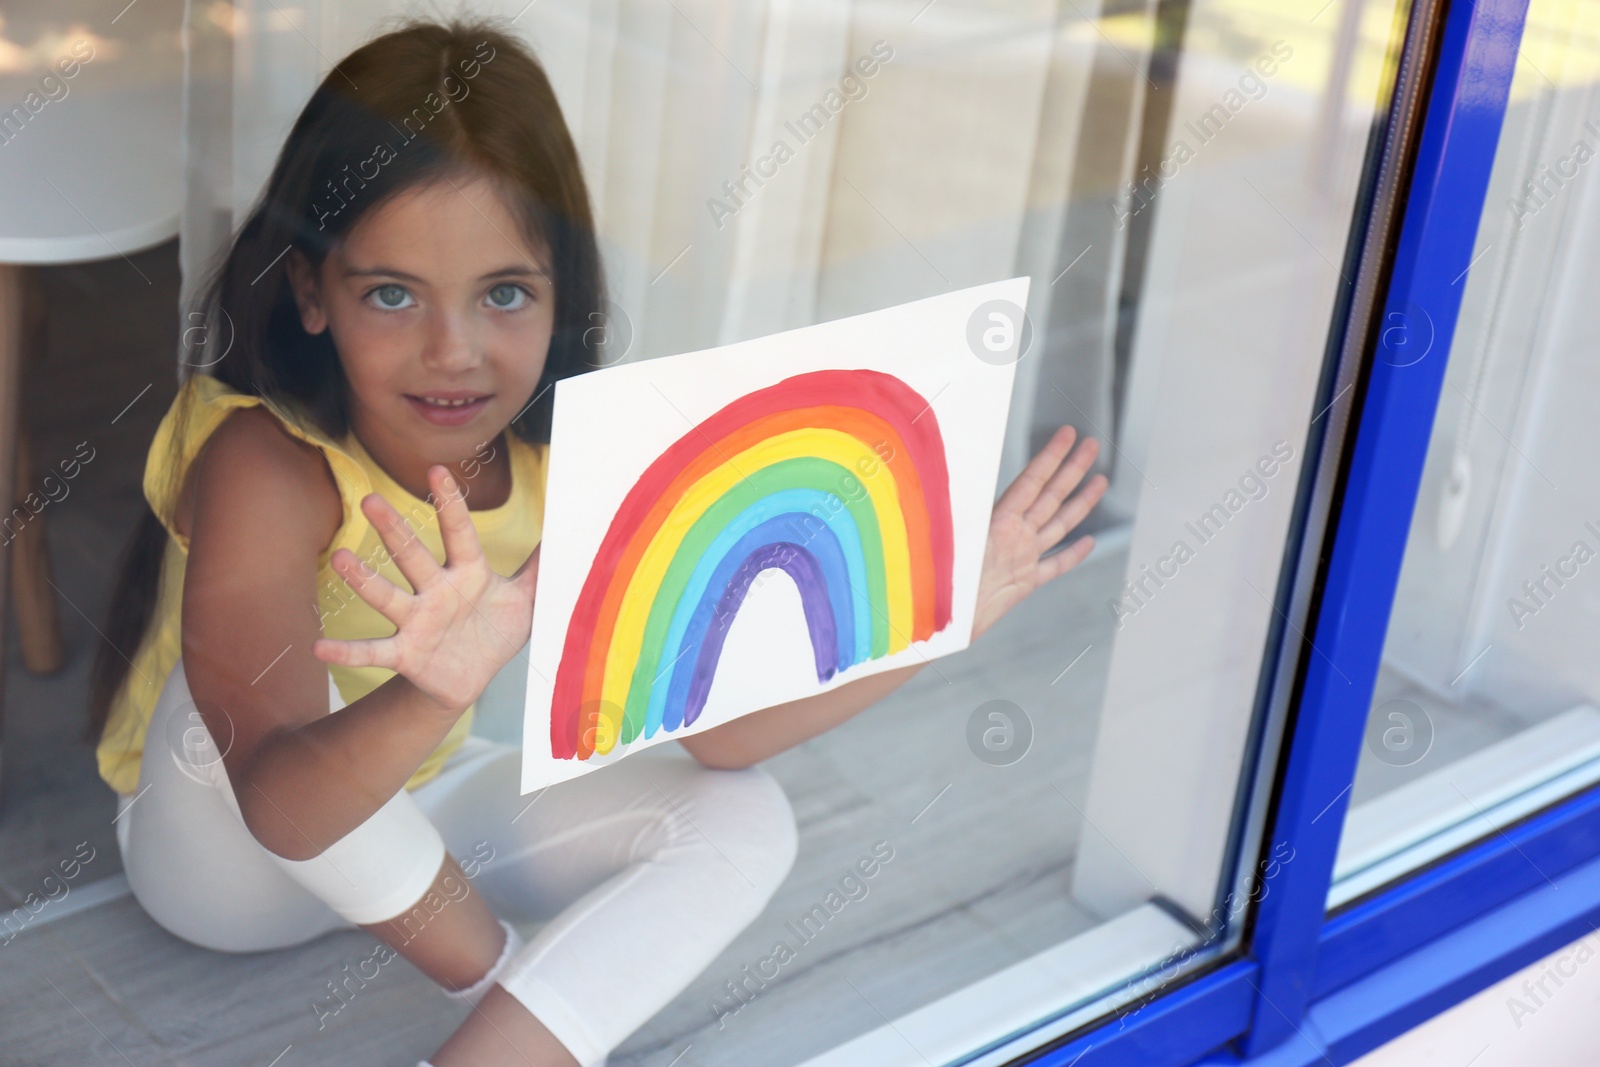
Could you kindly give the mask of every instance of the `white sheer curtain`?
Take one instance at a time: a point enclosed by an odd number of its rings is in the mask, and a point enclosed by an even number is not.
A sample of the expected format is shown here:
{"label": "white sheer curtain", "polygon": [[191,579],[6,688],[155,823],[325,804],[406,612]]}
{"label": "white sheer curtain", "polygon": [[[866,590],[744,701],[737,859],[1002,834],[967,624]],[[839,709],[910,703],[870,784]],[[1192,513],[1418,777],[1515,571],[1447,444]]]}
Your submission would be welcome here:
{"label": "white sheer curtain", "polygon": [[[630,360],[706,347],[1021,274],[1032,275],[1033,351],[1022,361],[1002,472],[1004,485],[1052,425],[1065,419],[1111,431],[1110,366],[1116,280],[1115,229],[1085,263],[1063,278],[1082,235],[1063,246],[1069,210],[1110,219],[1107,188],[1074,200],[1075,164],[1096,55],[1110,47],[1093,24],[1099,0],[895,0],[537,0],[506,0],[459,9],[509,17],[545,65],[580,149],[599,222],[613,300],[633,331]],[[296,113],[334,61],[405,15],[455,12],[389,0],[188,0],[185,188],[181,243],[185,305],[260,191]],[[1052,307],[1101,308],[1096,329],[1065,331],[1049,322]],[[1084,147],[1122,159],[1137,132],[1130,127],[1123,142]],[[726,190],[754,169],[737,201]]]}

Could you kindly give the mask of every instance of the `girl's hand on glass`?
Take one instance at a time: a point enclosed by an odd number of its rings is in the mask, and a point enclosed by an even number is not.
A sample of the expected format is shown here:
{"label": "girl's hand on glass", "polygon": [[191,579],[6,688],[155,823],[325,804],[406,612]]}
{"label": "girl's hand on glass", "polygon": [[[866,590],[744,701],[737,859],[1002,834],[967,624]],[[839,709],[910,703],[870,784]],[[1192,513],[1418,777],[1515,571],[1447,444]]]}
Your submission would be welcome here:
{"label": "girl's hand on glass", "polygon": [[412,591],[399,588],[344,547],[335,551],[329,562],[362,599],[396,626],[397,632],[390,637],[356,640],[317,639],[311,651],[327,663],[355,667],[377,666],[400,673],[445,713],[458,715],[479,697],[490,680],[530,638],[533,600],[537,581],[539,547],[510,578],[495,573],[488,564],[457,483],[443,464],[429,467],[430,498],[436,508],[446,560],[442,566],[420,541],[405,519],[380,494],[368,494],[360,504]]}
{"label": "girl's hand on glass", "polygon": [[1040,557],[1075,528],[1104,496],[1109,481],[1101,474],[1080,485],[1099,452],[1099,440],[1087,437],[1073,449],[1077,434],[1071,425],[1063,425],[1002,495],[993,510],[982,569],[972,637],[973,641],[1037,588],[1075,567],[1094,547],[1094,538],[1085,535],[1045,560]]}

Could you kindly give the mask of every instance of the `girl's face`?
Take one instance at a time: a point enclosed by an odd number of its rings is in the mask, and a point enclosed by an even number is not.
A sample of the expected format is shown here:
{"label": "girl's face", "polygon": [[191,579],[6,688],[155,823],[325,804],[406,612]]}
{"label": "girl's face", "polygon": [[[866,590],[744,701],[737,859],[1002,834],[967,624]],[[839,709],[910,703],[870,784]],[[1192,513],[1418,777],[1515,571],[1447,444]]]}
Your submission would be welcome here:
{"label": "girl's face", "polygon": [[351,424],[363,446],[394,478],[418,496],[426,496],[426,468],[433,463],[453,464],[473,455],[478,446],[495,438],[529,403],[544,366],[553,329],[554,293],[547,250],[526,244],[515,219],[489,181],[453,179],[399,193],[363,217],[314,273],[297,248],[289,257],[289,271],[304,329],[313,334],[329,329],[350,388]]}

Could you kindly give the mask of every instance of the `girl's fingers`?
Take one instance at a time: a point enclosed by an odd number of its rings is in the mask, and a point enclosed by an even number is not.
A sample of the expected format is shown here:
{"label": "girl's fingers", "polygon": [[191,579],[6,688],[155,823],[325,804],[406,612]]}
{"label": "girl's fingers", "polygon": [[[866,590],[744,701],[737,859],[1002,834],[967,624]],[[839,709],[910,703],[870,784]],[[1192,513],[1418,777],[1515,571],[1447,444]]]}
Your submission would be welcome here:
{"label": "girl's fingers", "polygon": [[1103,497],[1109,485],[1108,480],[1102,475],[1095,475],[1082,490],[1067,500],[1039,530],[1040,542],[1050,545],[1057,543],[1081,522]]}
{"label": "girl's fingers", "polygon": [[419,592],[440,578],[442,567],[421,542],[416,533],[392,505],[379,494],[371,493],[362,499],[361,507],[378,532],[391,557],[414,591]]}
{"label": "girl's fingers", "polygon": [[1040,561],[1036,587],[1041,586],[1070,570],[1083,561],[1093,549],[1095,542],[1092,535],[1085,535],[1057,553]]}
{"label": "girl's fingers", "polygon": [[400,665],[399,644],[395,637],[377,638],[378,639],[346,640],[319,638],[312,645],[313,654],[325,662],[350,667],[361,667],[374,666],[397,671]]}
{"label": "girl's fingers", "polygon": [[399,628],[409,614],[411,594],[402,590],[362,561],[350,549],[342,548],[335,551],[330,559],[330,565],[363,600]]}
{"label": "girl's fingers", "polygon": [[1093,437],[1083,440],[1073,452],[1067,462],[1057,470],[1024,514],[1024,519],[1034,526],[1041,526],[1055,515],[1062,502],[1080,483],[1092,465],[1099,452],[1099,442]]}
{"label": "girl's fingers", "polygon": [[444,466],[435,464],[429,468],[428,475],[434,505],[437,513],[445,555],[446,566],[456,566],[475,563],[483,557],[480,541],[469,515],[459,483]]}
{"label": "girl's fingers", "polygon": [[1010,510],[1023,514],[1043,490],[1052,474],[1067,455],[1076,439],[1076,429],[1069,425],[1062,425],[1042,450],[1033,457],[996,503],[994,512]]}

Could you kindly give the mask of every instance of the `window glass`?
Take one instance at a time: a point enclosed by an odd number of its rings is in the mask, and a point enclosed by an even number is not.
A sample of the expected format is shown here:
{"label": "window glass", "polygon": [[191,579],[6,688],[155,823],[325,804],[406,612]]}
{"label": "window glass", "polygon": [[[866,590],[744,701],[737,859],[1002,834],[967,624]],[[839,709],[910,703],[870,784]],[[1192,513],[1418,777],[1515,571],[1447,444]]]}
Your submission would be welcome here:
{"label": "window glass", "polygon": [[1592,650],[1600,631],[1600,485],[1594,467],[1597,314],[1590,290],[1600,277],[1600,256],[1589,236],[1600,223],[1600,185],[1592,162],[1600,148],[1600,3],[1534,0],[1530,8],[1471,267],[1458,281],[1465,289],[1459,322],[1447,354],[1424,339],[1416,359],[1449,357],[1329,901],[1343,904],[1600,779],[1600,668]]}
{"label": "window glass", "polygon": [[[1027,332],[1003,451],[1002,488],[1065,422],[1098,439],[1112,490],[1082,528],[1099,539],[1090,559],[1034,594],[963,654],[943,659],[857,717],[766,762],[798,813],[800,856],[768,907],[612,1059],[665,1064],[692,1044],[692,1064],[995,1063],[1149,993],[1237,942],[1240,919],[1294,852],[1245,835],[1262,661],[1280,624],[1274,603],[1303,465],[1358,200],[1404,17],[1395,0],[1005,0],[912,0],[878,3],[519,0],[507,10],[546,64],[583,160],[612,289],[605,327],[626,361],[709,347],[1019,275],[1032,277]],[[188,289],[260,190],[288,125],[330,61],[367,39],[399,5],[368,2],[291,6],[231,22],[193,5],[190,63],[202,81],[187,116],[191,155],[183,247]]]}
{"label": "window glass", "polygon": [[[1099,1018],[1238,947],[1243,916],[1294,858],[1292,846],[1258,838],[1261,678],[1285,621],[1277,597],[1309,441],[1330,405],[1317,397],[1346,286],[1347,255],[1404,20],[1399,0],[666,0],[513,0],[494,6],[542,57],[581,156],[611,289],[601,322],[614,358],[635,362],[759,336],[1024,274],[1033,281],[999,479],[1005,487],[1063,423],[1097,439],[1111,491],[1081,527],[1098,538],[1092,557],[1030,596],[965,652],[942,659],[856,717],[765,762],[794,805],[801,841],[793,871],[760,915],[610,1059],[622,1064],[996,1064]],[[291,124],[330,65],[414,7],[387,0],[187,4],[181,252],[187,302],[255,203]],[[1457,381],[1500,428],[1477,427],[1486,492],[1502,477],[1513,531],[1554,535],[1562,500],[1582,504],[1582,448],[1555,434],[1519,446],[1569,493],[1547,495],[1497,450],[1510,430],[1500,388]],[[1586,612],[1585,568],[1521,622],[1549,633],[1551,656],[1524,666],[1554,686],[1560,611]],[[1549,243],[1592,172],[1581,167],[1519,220]],[[1579,506],[1567,535],[1534,543],[1508,572],[1538,582],[1587,533]],[[524,680],[512,677],[481,702],[477,729],[514,740]],[[1533,157],[1560,169],[1579,128],[1565,126]],[[1492,527],[1474,511],[1460,524],[1462,546]],[[1552,511],[1530,524],[1512,489]],[[6,101],[20,100],[36,77],[6,79]],[[1530,116],[1550,107],[1542,90],[1524,95]],[[1525,270],[1547,266],[1530,242]],[[250,994],[283,995],[277,978]],[[1481,373],[1513,374],[1513,357]]]}

